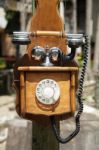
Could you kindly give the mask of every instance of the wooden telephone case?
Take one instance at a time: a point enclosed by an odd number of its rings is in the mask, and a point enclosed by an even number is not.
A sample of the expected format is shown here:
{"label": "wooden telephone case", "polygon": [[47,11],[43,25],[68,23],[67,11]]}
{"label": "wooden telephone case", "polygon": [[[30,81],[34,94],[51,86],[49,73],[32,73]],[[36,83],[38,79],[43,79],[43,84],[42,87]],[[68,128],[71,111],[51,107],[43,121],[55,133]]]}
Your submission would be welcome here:
{"label": "wooden telephone case", "polygon": [[[54,115],[61,115],[72,114],[75,112],[76,108],[76,102],[75,95],[77,87],[77,85],[78,66],[74,60],[65,63],[64,66],[58,66],[46,67],[40,66],[40,62],[38,62],[31,58],[31,52],[34,46],[37,45],[44,47],[47,45],[51,48],[52,47],[59,47],[63,53],[67,54],[67,51],[66,38],[59,37],[53,36],[34,36],[36,37],[31,37],[31,43],[28,45],[27,50],[27,54],[26,54],[16,63],[14,71],[14,82],[17,94],[16,107],[18,113],[21,117],[33,120],[39,121],[39,116],[41,117],[45,116],[46,117]],[[62,21],[58,13],[57,8],[58,0],[38,0],[37,7],[35,14],[32,19],[31,23],[30,32],[43,31],[57,31],[64,32],[64,26]],[[42,105],[44,104],[38,102],[36,97],[35,94],[37,83],[44,79],[51,79],[55,80],[58,84],[60,88],[60,97],[57,103],[56,103],[52,105]]]}

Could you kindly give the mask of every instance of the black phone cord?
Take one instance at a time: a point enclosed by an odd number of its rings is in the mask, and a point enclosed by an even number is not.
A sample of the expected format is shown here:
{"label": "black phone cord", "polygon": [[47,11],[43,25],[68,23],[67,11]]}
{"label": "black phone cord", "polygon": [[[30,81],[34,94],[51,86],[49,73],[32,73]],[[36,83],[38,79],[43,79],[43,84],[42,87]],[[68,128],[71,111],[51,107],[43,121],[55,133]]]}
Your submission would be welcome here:
{"label": "black phone cord", "polygon": [[54,116],[52,116],[50,117],[51,121],[51,124],[55,135],[57,140],[61,143],[64,144],[70,141],[71,140],[79,133],[80,129],[80,118],[83,111],[83,100],[82,102],[83,87],[84,81],[86,69],[87,68],[88,56],[89,43],[88,36],[83,36],[85,37],[85,41],[83,53],[83,58],[84,56],[83,60],[83,64],[80,77],[78,89],[77,94],[77,98],[79,105],[78,111],[76,116],[75,117],[75,121],[76,127],[75,131],[66,138],[64,138],[64,139],[60,136],[59,131],[56,125],[56,121]]}

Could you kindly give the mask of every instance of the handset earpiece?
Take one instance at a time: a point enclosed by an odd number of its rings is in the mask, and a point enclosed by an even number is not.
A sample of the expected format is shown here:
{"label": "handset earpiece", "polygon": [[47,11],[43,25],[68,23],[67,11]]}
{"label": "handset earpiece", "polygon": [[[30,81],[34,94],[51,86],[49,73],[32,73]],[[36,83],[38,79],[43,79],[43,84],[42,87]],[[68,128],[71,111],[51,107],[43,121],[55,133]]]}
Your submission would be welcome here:
{"label": "handset earpiece", "polygon": [[13,32],[12,41],[14,44],[23,45],[27,45],[31,43],[30,36],[29,38],[30,34],[29,32]]}
{"label": "handset earpiece", "polygon": [[83,34],[68,34],[67,39],[68,43],[68,47],[72,48],[71,49],[71,52],[69,54],[65,55],[63,55],[64,59],[63,57],[64,62],[68,60],[69,62],[69,60],[73,60],[75,56],[76,53],[76,49],[84,44],[84,39]]}

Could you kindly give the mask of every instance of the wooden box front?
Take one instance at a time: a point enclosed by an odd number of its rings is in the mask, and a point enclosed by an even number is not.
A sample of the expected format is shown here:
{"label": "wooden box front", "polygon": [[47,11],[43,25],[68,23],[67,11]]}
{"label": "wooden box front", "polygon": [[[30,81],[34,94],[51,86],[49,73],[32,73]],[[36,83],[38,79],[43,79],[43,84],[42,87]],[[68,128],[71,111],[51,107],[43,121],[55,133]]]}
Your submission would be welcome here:
{"label": "wooden box front", "polygon": [[[75,92],[74,87],[75,85],[72,86],[71,74],[72,73],[67,71],[65,72],[30,72],[28,71],[23,73],[24,77],[24,87],[20,86],[21,94],[20,92],[21,98],[21,111],[22,111],[29,114],[40,115],[44,115],[48,116],[53,115],[58,115],[68,113],[73,111],[74,113],[75,109]],[[44,79],[50,79],[55,80],[58,84],[60,88],[60,98],[58,102],[54,105],[46,106],[42,104],[38,103],[38,101],[36,97],[36,87],[39,82]]]}

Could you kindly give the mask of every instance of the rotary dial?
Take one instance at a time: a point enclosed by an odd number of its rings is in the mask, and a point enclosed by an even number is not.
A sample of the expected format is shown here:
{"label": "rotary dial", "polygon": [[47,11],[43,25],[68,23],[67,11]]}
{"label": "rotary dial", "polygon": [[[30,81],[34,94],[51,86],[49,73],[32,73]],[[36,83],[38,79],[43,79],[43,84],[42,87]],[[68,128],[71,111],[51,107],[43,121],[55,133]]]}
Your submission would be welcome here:
{"label": "rotary dial", "polygon": [[48,105],[54,104],[59,100],[60,94],[60,90],[59,86],[56,81],[55,81],[51,79],[43,79],[45,80],[41,80],[37,85],[36,90],[36,94],[37,100],[43,104]]}

